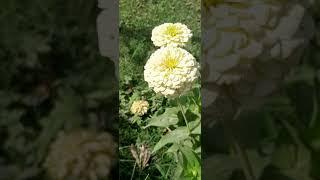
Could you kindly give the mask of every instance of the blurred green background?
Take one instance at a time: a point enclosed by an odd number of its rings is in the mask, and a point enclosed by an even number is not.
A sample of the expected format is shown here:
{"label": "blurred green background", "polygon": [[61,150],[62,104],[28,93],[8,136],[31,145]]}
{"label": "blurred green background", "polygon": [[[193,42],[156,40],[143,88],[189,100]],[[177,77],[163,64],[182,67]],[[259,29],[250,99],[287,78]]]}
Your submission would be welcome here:
{"label": "blurred green background", "polygon": [[[45,175],[42,164],[47,154],[50,143],[56,138],[59,131],[80,128],[111,132],[117,139],[118,133],[117,129],[118,109],[113,105],[118,103],[118,96],[117,81],[114,75],[113,62],[99,54],[96,24],[96,19],[99,12],[96,1],[90,1],[72,0],[68,1],[60,0],[49,0],[45,1],[37,0],[25,1],[12,0],[0,2],[0,129],[0,180],[31,179],[49,179]],[[113,176],[118,176],[116,167]]]}
{"label": "blurred green background", "polygon": [[[319,144],[320,136],[320,101],[319,97],[320,73],[320,23],[320,2],[315,0],[313,5],[306,9],[307,15],[311,15],[315,26],[315,34],[308,45],[304,50],[303,54],[297,65],[291,67],[288,73],[283,77],[281,85],[275,94],[266,98],[266,103],[262,106],[251,111],[245,112],[233,121],[226,121],[229,125],[231,133],[224,130],[223,123],[215,121],[211,123],[211,127],[202,125],[203,174],[203,179],[228,180],[245,180],[243,169],[247,171],[251,180],[257,179],[264,180],[315,180],[320,179],[320,148]],[[226,106],[218,107],[220,111],[214,109],[210,109],[205,111],[211,119],[220,119],[218,116],[226,112],[235,107]],[[209,124],[210,118],[201,119]],[[232,134],[234,138],[227,137]],[[299,1],[299,3],[304,3],[304,1]]]}

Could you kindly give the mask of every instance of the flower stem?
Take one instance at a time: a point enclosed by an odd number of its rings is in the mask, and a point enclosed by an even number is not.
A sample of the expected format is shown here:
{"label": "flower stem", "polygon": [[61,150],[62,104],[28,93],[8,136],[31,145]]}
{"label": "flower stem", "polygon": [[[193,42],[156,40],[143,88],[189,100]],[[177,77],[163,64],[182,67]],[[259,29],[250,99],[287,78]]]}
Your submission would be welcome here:
{"label": "flower stem", "polygon": [[305,147],[304,143],[302,141],[299,136],[299,133],[297,131],[288,121],[281,118],[278,119],[283,126],[287,131],[288,133],[291,137],[296,145]]}
{"label": "flower stem", "polygon": [[136,167],[136,164],[138,163],[135,162],[132,172],[130,180],[133,180],[134,175]]}
{"label": "flower stem", "polygon": [[228,123],[224,120],[221,121],[223,125],[225,132],[226,136],[229,138],[231,146],[233,147],[239,159],[242,166],[242,169],[245,176],[246,180],[257,180],[253,171],[253,169],[249,159],[248,155],[246,151],[241,145],[238,141],[236,137],[233,132],[231,123],[239,117],[241,113],[241,108],[237,107],[236,104],[239,104],[237,100],[233,98],[232,93],[232,88],[230,87],[226,87],[226,91],[228,95],[231,99],[233,107],[236,111],[232,118],[230,122]]}
{"label": "flower stem", "polygon": [[312,128],[314,127],[318,118],[318,113],[319,115],[318,108],[319,110],[318,105],[318,95],[317,91],[318,93],[317,89],[319,89],[315,87],[314,90],[313,105],[313,109],[312,118],[309,124],[309,127]]}
{"label": "flower stem", "polygon": [[235,137],[232,131],[232,129],[226,122],[222,120],[222,123],[225,130],[226,135],[230,141],[231,146],[233,146],[235,150],[242,165],[242,167],[246,180],[256,180],[251,164],[249,160],[247,152],[243,148],[239,143]]}
{"label": "flower stem", "polygon": [[191,133],[191,129],[190,128],[185,114],[184,109],[180,102],[180,100],[179,98],[177,102],[182,114],[183,118],[188,129],[189,133]]}
{"label": "flower stem", "polygon": [[242,148],[240,144],[236,141],[234,142],[236,150],[238,153],[238,155],[243,167],[243,170],[247,180],[256,180],[256,178],[253,171],[251,164],[249,160],[248,155],[245,149]]}
{"label": "flower stem", "polygon": [[148,173],[144,180],[147,180],[149,176],[149,175]]}

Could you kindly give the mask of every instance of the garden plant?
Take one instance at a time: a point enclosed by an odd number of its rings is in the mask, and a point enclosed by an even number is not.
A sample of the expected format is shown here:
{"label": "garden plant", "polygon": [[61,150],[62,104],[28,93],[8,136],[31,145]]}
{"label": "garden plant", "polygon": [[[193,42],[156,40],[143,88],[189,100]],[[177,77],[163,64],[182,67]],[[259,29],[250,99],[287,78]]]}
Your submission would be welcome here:
{"label": "garden plant", "polygon": [[[127,179],[201,179],[201,143],[200,139],[201,127],[200,66],[199,60],[200,48],[199,34],[200,26],[200,1],[195,2],[181,1],[172,2],[154,1],[120,1],[120,130],[120,178]],[[194,16],[189,16],[187,10],[194,12]],[[139,12],[141,18],[132,15]],[[138,11],[139,7],[145,11]]]}

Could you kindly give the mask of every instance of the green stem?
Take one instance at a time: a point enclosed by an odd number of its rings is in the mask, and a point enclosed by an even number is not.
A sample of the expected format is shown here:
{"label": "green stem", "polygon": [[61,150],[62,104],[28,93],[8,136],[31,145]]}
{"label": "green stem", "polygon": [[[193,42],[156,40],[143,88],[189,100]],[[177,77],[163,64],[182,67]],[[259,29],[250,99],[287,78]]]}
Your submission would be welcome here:
{"label": "green stem", "polygon": [[149,176],[149,174],[147,174],[146,178],[143,180],[147,180]]}
{"label": "green stem", "polygon": [[171,171],[172,163],[170,163],[169,168],[168,167],[167,171],[165,175],[165,178],[167,178],[169,174],[170,169]]}
{"label": "green stem", "polygon": [[312,128],[314,127],[318,119],[318,99],[317,90],[315,87],[314,91],[313,104],[313,109],[312,118],[310,122],[309,127]]}
{"label": "green stem", "polygon": [[232,132],[232,128],[224,121],[222,119],[222,123],[225,130],[226,135],[230,141],[231,146],[233,146],[235,150],[242,165],[242,167],[246,180],[256,180],[251,164],[248,157],[247,153],[244,148],[240,145]]}
{"label": "green stem", "polygon": [[177,102],[180,109],[182,113],[183,118],[188,129],[189,133],[191,133],[191,130],[188,123],[184,110],[180,102],[180,100],[179,98]]}
{"label": "green stem", "polygon": [[281,118],[279,118],[279,120],[282,124],[283,126],[287,131],[293,140],[296,145],[305,147],[304,143],[302,141],[299,136],[298,132],[297,131],[288,121]]}
{"label": "green stem", "polygon": [[[231,126],[226,122],[223,120],[222,119],[222,123],[225,130],[226,136],[229,138],[231,146],[235,148],[234,149],[239,159],[242,166],[242,169],[244,173],[246,180],[257,180],[253,171],[253,169],[249,159],[248,155],[246,151],[241,145],[236,138],[232,130],[232,126]],[[232,119],[230,122],[230,123],[234,121],[235,120],[237,120],[240,115],[242,110],[239,107],[238,109],[236,104],[240,104],[237,100],[233,98],[232,94],[232,90],[231,87],[227,86],[226,88],[226,92],[231,99],[233,107],[237,109],[236,113],[234,114]]]}
{"label": "green stem", "polygon": [[242,164],[243,170],[247,180],[256,180],[256,178],[251,165],[250,161],[248,157],[248,155],[245,149],[236,141],[234,142],[236,150],[239,154],[238,155],[240,160]]}
{"label": "green stem", "polygon": [[135,168],[133,168],[130,180],[133,180],[134,175],[136,167],[137,162],[136,164],[135,162],[134,167]]}

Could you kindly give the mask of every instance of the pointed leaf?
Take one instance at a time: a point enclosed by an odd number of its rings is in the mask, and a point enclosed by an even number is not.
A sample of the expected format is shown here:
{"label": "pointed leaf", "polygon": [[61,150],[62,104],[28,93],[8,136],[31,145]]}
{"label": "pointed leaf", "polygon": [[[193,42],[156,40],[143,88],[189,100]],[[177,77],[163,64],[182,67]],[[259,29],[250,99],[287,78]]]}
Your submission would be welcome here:
{"label": "pointed leaf", "polygon": [[187,139],[189,136],[189,132],[187,128],[185,127],[181,127],[176,129],[175,130],[170,132],[161,138],[160,140],[155,146],[152,152],[153,155],[156,151],[157,151],[163,147],[167,144],[172,143],[178,143],[183,140]]}
{"label": "pointed leaf", "polygon": [[169,127],[169,126],[177,124],[179,120],[178,115],[177,115],[179,111],[178,108],[167,108],[165,112],[163,114],[153,117],[149,120],[148,125],[143,128],[146,128],[151,126],[162,127]]}

